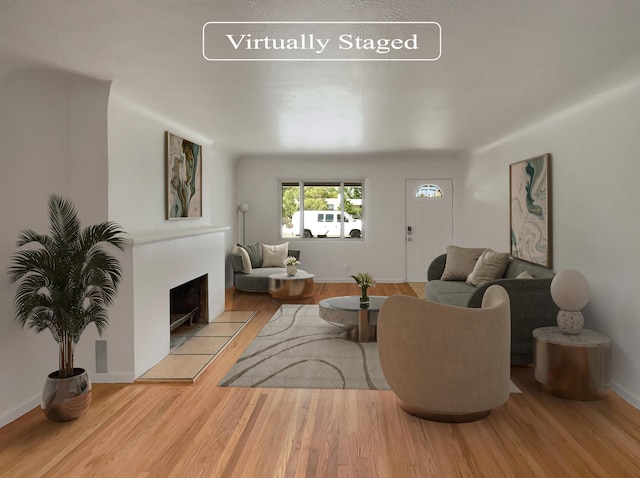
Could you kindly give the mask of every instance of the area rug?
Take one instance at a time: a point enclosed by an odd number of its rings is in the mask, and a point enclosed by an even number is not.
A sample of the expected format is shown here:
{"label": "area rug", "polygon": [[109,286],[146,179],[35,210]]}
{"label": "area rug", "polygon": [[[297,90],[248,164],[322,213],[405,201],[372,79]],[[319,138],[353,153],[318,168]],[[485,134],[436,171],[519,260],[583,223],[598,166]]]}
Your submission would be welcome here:
{"label": "area rug", "polygon": [[[305,388],[332,389],[358,389],[385,390],[390,389],[381,371],[376,342],[359,343],[347,339],[347,330],[339,325],[329,323],[319,317],[318,305],[283,304],[222,380],[218,386],[225,387]],[[512,382],[512,393],[519,391]]]}

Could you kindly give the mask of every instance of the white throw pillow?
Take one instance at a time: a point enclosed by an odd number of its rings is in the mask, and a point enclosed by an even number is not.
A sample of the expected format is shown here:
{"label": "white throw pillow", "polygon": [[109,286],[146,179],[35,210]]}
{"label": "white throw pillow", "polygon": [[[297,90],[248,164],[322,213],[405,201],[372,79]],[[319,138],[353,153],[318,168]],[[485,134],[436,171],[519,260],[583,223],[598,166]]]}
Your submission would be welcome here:
{"label": "white throw pillow", "polygon": [[477,261],[473,270],[469,275],[466,282],[469,284],[477,287],[486,282],[502,278],[509,262],[509,254],[496,252],[490,249],[486,249],[480,256]]}
{"label": "white throw pillow", "polygon": [[283,262],[288,255],[288,242],[276,245],[272,245],[262,244],[262,254],[263,258],[262,267],[285,267]]}
{"label": "white throw pillow", "polygon": [[243,267],[242,272],[248,274],[252,272],[251,260],[247,251],[243,248],[239,246],[235,246],[232,250],[232,254],[240,256],[242,260]]}

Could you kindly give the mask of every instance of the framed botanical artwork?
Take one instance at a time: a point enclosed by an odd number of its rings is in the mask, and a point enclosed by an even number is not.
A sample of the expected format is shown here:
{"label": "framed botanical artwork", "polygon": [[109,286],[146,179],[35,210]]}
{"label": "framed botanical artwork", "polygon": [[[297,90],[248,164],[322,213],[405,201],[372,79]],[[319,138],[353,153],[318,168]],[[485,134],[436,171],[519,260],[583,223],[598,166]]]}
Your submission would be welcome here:
{"label": "framed botanical artwork", "polygon": [[202,146],[166,131],[166,183],[167,209],[166,214],[168,220],[202,217]]}
{"label": "framed botanical artwork", "polygon": [[552,269],[551,214],[550,154],[544,154],[539,156],[515,163],[510,165],[510,246],[511,256]]}

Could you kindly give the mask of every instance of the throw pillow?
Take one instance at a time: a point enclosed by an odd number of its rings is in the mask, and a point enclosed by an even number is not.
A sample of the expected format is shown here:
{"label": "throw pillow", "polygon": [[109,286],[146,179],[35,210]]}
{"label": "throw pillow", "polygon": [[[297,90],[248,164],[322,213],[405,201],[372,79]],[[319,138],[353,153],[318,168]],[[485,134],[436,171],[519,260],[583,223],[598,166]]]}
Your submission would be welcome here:
{"label": "throw pillow", "polygon": [[469,284],[477,287],[486,282],[502,278],[509,262],[509,254],[496,252],[490,249],[486,249],[480,256],[477,261],[472,272],[469,275],[466,282]]}
{"label": "throw pillow", "polygon": [[241,258],[243,267],[242,272],[248,274],[252,272],[251,260],[247,251],[242,247],[238,246],[234,246],[232,250],[232,255],[239,255]]}
{"label": "throw pillow", "polygon": [[260,242],[249,245],[245,245],[237,244],[246,250],[250,258],[252,268],[261,268],[263,260],[262,255],[262,248]]}
{"label": "throw pillow", "polygon": [[516,279],[534,279],[534,278],[528,271],[524,271],[522,272],[516,276]]}
{"label": "throw pillow", "polygon": [[263,257],[262,267],[285,267],[283,262],[286,258],[288,254],[288,242],[285,243],[276,245],[270,245],[262,244],[262,259]]}
{"label": "throw pillow", "polygon": [[466,281],[468,276],[473,270],[478,259],[485,249],[486,248],[464,248],[452,245],[447,247],[446,254],[447,252],[444,272],[441,277],[441,280],[459,280]]}

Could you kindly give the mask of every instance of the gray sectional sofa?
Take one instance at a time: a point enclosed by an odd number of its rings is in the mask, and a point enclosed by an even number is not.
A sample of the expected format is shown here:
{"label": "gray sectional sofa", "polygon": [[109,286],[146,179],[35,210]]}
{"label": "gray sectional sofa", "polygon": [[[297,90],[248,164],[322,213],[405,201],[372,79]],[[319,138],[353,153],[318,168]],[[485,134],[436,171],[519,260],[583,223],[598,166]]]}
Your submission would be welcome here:
{"label": "gray sectional sofa", "polygon": [[[511,365],[531,364],[533,360],[533,343],[532,332],[535,328],[556,325],[558,308],[551,298],[550,285],[555,273],[549,269],[516,258],[510,257],[502,277],[483,283],[477,287],[468,283],[464,280],[441,280],[446,264],[447,254],[442,254],[432,261],[427,272],[426,299],[435,302],[462,307],[481,308],[482,298],[487,288],[497,283],[506,289],[510,298],[511,316]],[[533,278],[516,278],[525,272]]]}
{"label": "gray sectional sofa", "polygon": [[[271,274],[285,271],[284,265],[281,267],[268,266],[270,267],[253,267],[250,273],[243,273],[243,264],[241,255],[231,254],[231,263],[234,273],[234,285],[237,290],[252,292],[268,292],[268,276]],[[300,260],[300,251],[288,249],[288,256],[293,256]]]}

